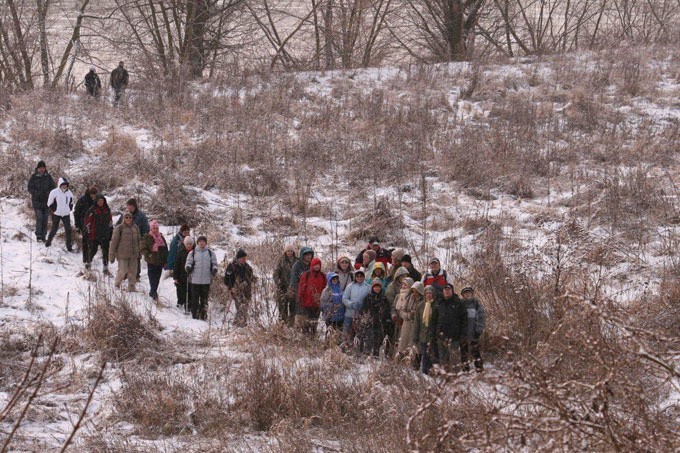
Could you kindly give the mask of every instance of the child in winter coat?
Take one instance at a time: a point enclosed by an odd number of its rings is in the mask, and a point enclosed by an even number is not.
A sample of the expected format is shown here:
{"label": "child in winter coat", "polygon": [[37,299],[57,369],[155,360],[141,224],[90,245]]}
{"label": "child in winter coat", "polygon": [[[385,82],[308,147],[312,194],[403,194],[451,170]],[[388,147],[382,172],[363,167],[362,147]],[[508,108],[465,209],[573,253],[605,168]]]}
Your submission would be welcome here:
{"label": "child in winter coat", "polygon": [[341,290],[344,291],[347,287],[347,286],[353,282],[354,278],[353,270],[350,258],[345,256],[341,256],[336,263],[336,267],[335,272],[337,273]]}
{"label": "child in winter coat", "polygon": [[298,308],[300,319],[299,325],[301,326],[303,331],[311,337],[315,337],[320,311],[320,300],[321,294],[326,285],[326,276],[321,270],[321,261],[318,257],[314,257],[311,261],[309,270],[303,273],[300,278],[298,286],[298,302],[300,305]]}
{"label": "child in winter coat", "polygon": [[207,240],[206,236],[198,236],[196,248],[189,253],[185,265],[185,269],[189,275],[191,286],[191,294],[192,298],[190,307],[193,319],[207,320],[207,316],[208,298],[212,277],[216,275],[218,266],[215,253],[207,246]]}
{"label": "child in winter coat", "polygon": [[382,262],[376,262],[373,267],[372,273],[371,274],[371,278],[369,279],[369,283],[371,286],[376,279],[381,282],[382,288],[384,294],[389,283],[385,266]]}
{"label": "child in winter coat", "polygon": [[334,330],[338,333],[342,332],[343,325],[345,314],[345,307],[342,300],[343,293],[338,275],[334,272],[327,273],[327,285],[322,292],[320,302],[323,315],[327,328]]}
{"label": "child in winter coat", "polygon": [[46,248],[50,246],[54,237],[58,230],[60,221],[63,222],[66,236],[66,246],[68,251],[73,253],[72,244],[70,214],[73,207],[73,195],[69,188],[69,183],[66,178],[59,178],[58,182],[58,186],[49,193],[47,204],[52,215],[52,226],[45,244]]}
{"label": "child in winter coat", "polygon": [[159,302],[158,288],[164,267],[167,261],[168,253],[168,246],[164,237],[160,231],[158,222],[154,219],[150,224],[150,232],[142,237],[141,253],[144,257],[147,263],[148,275],[150,286],[149,296],[155,301]]}
{"label": "child in winter coat", "polygon": [[467,334],[465,340],[461,345],[461,359],[463,363],[463,370],[468,372],[470,368],[469,364],[471,356],[474,360],[474,365],[477,372],[483,372],[483,362],[480,351],[479,340],[485,329],[485,313],[484,308],[478,299],[474,297],[474,289],[471,287],[466,287],[460,292],[466,305],[468,315],[467,326]]}
{"label": "child in winter coat", "polygon": [[360,351],[366,354],[370,354],[375,357],[379,357],[379,351],[389,325],[391,324],[390,305],[383,293],[382,288],[382,282],[377,278],[371,285],[371,291],[364,301],[363,305],[360,312],[361,320],[361,340]]}
{"label": "child in winter coat", "polygon": [[370,292],[370,287],[365,280],[365,275],[363,270],[357,270],[354,274],[354,282],[350,283],[343,293],[343,304],[345,308],[343,327],[344,340],[347,348],[352,345],[357,327],[357,323],[358,315],[363,305],[363,302]]}

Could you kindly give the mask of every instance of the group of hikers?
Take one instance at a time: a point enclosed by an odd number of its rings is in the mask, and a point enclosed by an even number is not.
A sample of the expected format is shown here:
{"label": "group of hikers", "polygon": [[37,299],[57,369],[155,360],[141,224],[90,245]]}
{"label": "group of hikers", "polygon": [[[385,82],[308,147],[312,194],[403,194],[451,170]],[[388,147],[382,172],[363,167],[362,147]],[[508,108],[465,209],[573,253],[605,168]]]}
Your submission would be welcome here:
{"label": "group of hikers", "polygon": [[[129,75],[124,66],[124,62],[120,61],[118,66],[110,73],[110,85],[114,92],[114,105],[118,105],[118,104],[128,85],[129,79]],[[100,96],[102,87],[101,79],[96,72],[96,68],[91,67],[84,79],[84,85],[89,96],[96,98]]]}
{"label": "group of hikers", "polygon": [[[354,260],[342,255],[327,273],[323,271],[324,265],[311,248],[286,245],[273,273],[280,322],[316,338],[319,320],[325,323],[327,341],[341,346],[345,351],[354,350],[367,355],[378,356],[382,347],[386,356],[401,362],[411,362],[427,375],[435,362],[447,370],[469,370],[471,362],[477,371],[484,371],[478,341],[485,328],[485,312],[472,287],[463,287],[460,298],[455,292],[452,279],[437,258],[430,258],[427,271],[421,274],[413,265],[411,257],[404,250],[383,248],[377,238],[373,238]],[[205,236],[192,237],[190,227],[184,223],[168,245],[156,220],[150,222],[133,197],[126,201],[126,209],[114,225],[112,212],[105,197],[94,187],[89,187],[75,204],[68,180],[62,177],[55,183],[41,160],[27,184],[36,218],[35,236],[49,248],[62,222],[64,226],[67,251],[73,251],[70,216],[73,209],[76,233],[82,234],[82,257],[84,268],[80,275],[89,273],[98,249],[102,251],[102,272],[110,276],[109,263],[119,262],[113,285],[118,289],[126,279],[128,291],[134,291],[141,272],[141,256],[146,260],[149,282],[149,297],[159,302],[158,289],[164,270],[173,278],[176,290],[177,305],[195,319],[206,320],[210,286],[218,271],[218,261]],[[242,327],[248,325],[248,314],[256,279],[244,250],[240,248],[226,267],[223,280],[236,309],[234,325]],[[47,236],[47,221],[51,215],[52,226]]]}

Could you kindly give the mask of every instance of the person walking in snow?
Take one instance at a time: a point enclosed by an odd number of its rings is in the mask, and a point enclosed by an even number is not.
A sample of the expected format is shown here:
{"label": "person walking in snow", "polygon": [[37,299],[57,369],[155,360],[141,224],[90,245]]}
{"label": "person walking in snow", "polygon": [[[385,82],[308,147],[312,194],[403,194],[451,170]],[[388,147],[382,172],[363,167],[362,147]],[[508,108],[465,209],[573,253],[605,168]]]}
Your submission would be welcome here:
{"label": "person walking in snow", "polygon": [[213,276],[217,275],[218,266],[215,253],[208,247],[206,235],[197,237],[197,246],[188,255],[186,260],[185,269],[189,275],[189,279],[191,286],[191,303],[190,307],[193,319],[206,320],[210,287]]}
{"label": "person walking in snow", "polygon": [[149,295],[155,302],[159,302],[158,288],[164,267],[167,261],[168,253],[168,248],[166,240],[160,231],[158,222],[154,219],[150,225],[150,232],[143,236],[141,246],[141,253],[144,257],[147,264],[147,268],[150,287]]}
{"label": "person walking in snow", "polygon": [[110,79],[110,84],[114,92],[114,106],[118,106],[118,104],[129,82],[129,75],[127,71],[124,67],[124,62],[120,61],[118,66],[111,72]]}
{"label": "person walking in snow", "polygon": [[69,188],[69,181],[65,178],[59,178],[58,183],[58,187],[52,190],[49,194],[47,204],[52,215],[52,226],[45,244],[46,247],[50,247],[53,239],[57,232],[59,227],[59,223],[63,221],[66,237],[66,246],[68,251],[73,253],[72,244],[72,234],[70,218],[70,214],[73,207],[73,195]]}
{"label": "person walking in snow", "polygon": [[173,278],[176,289],[177,301],[177,306],[186,310],[189,309],[191,298],[191,287],[188,278],[188,273],[185,268],[187,257],[194,247],[194,239],[190,236],[186,236],[182,242],[181,247],[177,253],[173,269]]}
{"label": "person walking in snow", "polygon": [[133,223],[133,213],[126,212],[122,215],[123,223],[115,227],[113,232],[109,250],[109,260],[111,264],[118,260],[118,267],[114,283],[115,287],[119,289],[123,280],[127,278],[128,284],[128,291],[133,292],[137,281],[137,266],[141,255],[140,251],[141,247],[141,236],[138,226]]}
{"label": "person walking in snow", "polygon": [[89,242],[84,231],[85,229],[85,217],[91,207],[94,206],[98,191],[96,187],[90,186],[78,200],[76,203],[74,211],[74,216],[75,232],[82,235],[82,260],[86,270],[89,269],[89,263],[91,263],[91,259],[89,249]]}
{"label": "person walking in snow", "polygon": [[183,240],[190,235],[190,227],[186,224],[182,224],[180,227],[179,232],[174,236],[172,240],[169,248],[167,262],[165,268],[170,271],[170,275],[173,272],[177,254],[183,246]]}
{"label": "person walking in snow", "polygon": [[[135,198],[129,198],[126,203],[126,212],[133,214],[133,223],[137,226],[142,237],[149,233],[150,229],[149,223],[146,214],[139,209],[137,201]],[[139,281],[141,274],[141,255],[137,262],[136,280]],[[117,221],[116,225],[120,225],[123,220],[123,215]]]}
{"label": "person walking in snow", "polygon": [[92,97],[99,97],[100,92],[102,87],[101,80],[96,72],[96,68],[91,67],[89,72],[85,75],[84,82],[88,95]]}
{"label": "person walking in snow", "polygon": [[50,193],[56,186],[52,177],[47,171],[45,162],[41,160],[38,163],[33,174],[30,178],[28,184],[28,191],[31,196],[31,200],[35,215],[36,220],[35,235],[38,242],[46,241],[49,212],[47,201]]}
{"label": "person walking in snow", "polygon": [[483,361],[480,350],[479,340],[485,329],[486,321],[485,311],[483,306],[480,301],[476,298],[472,287],[466,287],[460,292],[466,305],[468,317],[467,324],[467,332],[465,340],[462,344],[461,349],[461,359],[463,363],[463,371],[469,371],[470,367],[469,361],[473,359],[475,368],[477,372],[483,372]]}
{"label": "person walking in snow", "polygon": [[108,267],[109,257],[109,247],[113,229],[112,222],[112,215],[106,199],[102,194],[98,194],[94,205],[87,210],[83,226],[83,243],[87,242],[88,256],[85,267],[88,271],[99,247],[101,247],[103,264],[103,273],[110,276]]}
{"label": "person walking in snow", "polygon": [[283,255],[278,260],[273,275],[273,279],[277,289],[277,302],[280,321],[289,326],[293,325],[295,314],[295,296],[289,293],[289,288],[291,281],[291,276],[293,267],[297,262],[295,246],[291,244],[285,246]]}
{"label": "person walking in snow", "polygon": [[300,321],[299,325],[305,333],[312,338],[316,335],[316,331],[320,312],[320,302],[321,294],[326,286],[326,275],[321,271],[322,263],[318,257],[311,259],[310,269],[303,273],[300,277],[298,288],[298,309],[301,314],[299,316]]}
{"label": "person walking in snow", "polygon": [[236,306],[236,314],[234,324],[238,327],[246,327],[248,320],[248,312],[252,297],[253,286],[255,282],[255,279],[252,267],[247,262],[247,254],[243,249],[239,249],[233,261],[226,268],[224,277],[224,281]]}

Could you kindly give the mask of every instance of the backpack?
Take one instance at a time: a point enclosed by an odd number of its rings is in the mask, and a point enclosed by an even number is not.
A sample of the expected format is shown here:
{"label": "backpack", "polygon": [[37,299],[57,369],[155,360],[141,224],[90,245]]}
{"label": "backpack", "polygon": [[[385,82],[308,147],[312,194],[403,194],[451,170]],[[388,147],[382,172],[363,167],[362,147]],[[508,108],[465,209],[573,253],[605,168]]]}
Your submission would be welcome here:
{"label": "backpack", "polygon": [[234,287],[236,283],[236,276],[233,270],[233,267],[231,263],[227,266],[224,277],[224,284],[230,289]]}

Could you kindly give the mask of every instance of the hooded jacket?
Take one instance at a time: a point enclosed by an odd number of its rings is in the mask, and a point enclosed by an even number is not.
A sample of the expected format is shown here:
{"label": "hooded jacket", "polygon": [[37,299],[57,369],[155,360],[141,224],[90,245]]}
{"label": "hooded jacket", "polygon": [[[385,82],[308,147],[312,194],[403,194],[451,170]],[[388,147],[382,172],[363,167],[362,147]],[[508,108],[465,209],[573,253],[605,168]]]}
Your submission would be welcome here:
{"label": "hooded jacket", "polygon": [[140,255],[141,236],[139,232],[139,228],[134,223],[130,225],[123,224],[116,227],[113,232],[109,252],[109,260],[112,262],[118,259],[138,259]]}
{"label": "hooded jacket", "polygon": [[304,254],[308,253],[312,253],[312,256],[314,256],[313,250],[309,247],[301,247],[300,252],[299,259],[292,267],[290,278],[290,282],[289,287],[295,295],[297,301],[299,301],[298,296],[298,292],[299,282],[302,274],[310,269],[310,266],[304,262],[303,258]]}
{"label": "hooded jacket", "polygon": [[200,285],[209,285],[212,280],[212,276],[216,274],[218,265],[215,253],[206,245],[206,247],[202,249],[197,246],[189,253],[187,259],[186,258],[185,270],[190,273],[190,283]]}
{"label": "hooded jacket", "polygon": [[478,340],[485,330],[485,311],[478,299],[474,298],[469,300],[464,300],[463,303],[466,304],[467,317],[467,340]]}
{"label": "hooded jacket", "polygon": [[[48,197],[47,204],[54,214],[60,217],[69,216],[73,207],[73,195],[68,187],[70,182],[65,178],[59,178],[57,187],[50,192]],[[60,187],[65,184],[67,187],[64,192]]]}
{"label": "hooded jacket", "polygon": [[340,283],[335,284],[331,282],[334,277],[338,277],[338,274],[334,272],[328,272],[326,279],[327,285],[324,289],[321,295],[321,309],[324,315],[324,320],[332,322],[340,322],[344,320],[345,314],[345,307],[343,303],[343,292]]}
{"label": "hooded jacket", "polygon": [[343,294],[343,303],[346,308],[345,317],[355,317],[357,313],[362,309],[363,302],[370,291],[370,286],[365,280],[360,283],[355,281],[348,285]]}
{"label": "hooded jacket", "polygon": [[401,289],[400,277],[405,276],[407,277],[409,274],[408,270],[403,267],[400,267],[395,271],[393,280],[388,284],[385,294],[392,308],[394,314],[396,314],[395,308],[396,300],[398,294]]}
{"label": "hooded jacket", "polygon": [[103,195],[99,194],[96,198],[96,201],[103,199],[105,203],[101,207],[96,204],[89,208],[85,215],[83,228],[84,234],[89,241],[95,241],[101,243],[109,242],[112,236],[112,215],[106,199]]}
{"label": "hooded jacket", "polygon": [[187,272],[185,268],[187,258],[191,250],[187,250],[184,244],[182,242],[179,247],[180,249],[177,253],[173,269],[173,279],[178,282],[182,285],[186,285],[187,281]]}
{"label": "hooded jacket", "polygon": [[171,242],[170,247],[168,251],[167,263],[167,269],[174,270],[174,266],[178,252],[184,247],[183,242],[185,237],[180,230],[173,238]]}
{"label": "hooded jacket", "polygon": [[324,273],[320,271],[314,271],[313,269],[315,265],[321,265],[321,260],[315,256],[310,263],[310,269],[301,275],[298,287],[298,301],[303,308],[310,309],[319,309],[320,305],[320,297],[323,290],[326,286],[326,277]]}
{"label": "hooded jacket", "polygon": [[387,325],[391,323],[390,308],[389,303],[382,292],[376,293],[371,290],[369,294],[364,301],[361,311],[361,326],[367,328],[380,329],[384,332]]}
{"label": "hooded jacket", "polygon": [[98,198],[93,199],[90,194],[87,192],[79,198],[75,206],[74,215],[74,222],[76,229],[84,230],[85,226],[85,218],[90,208],[94,206],[95,202]]}
{"label": "hooded jacket", "polygon": [[[46,171],[41,174],[38,170],[37,166],[28,183],[28,190],[31,195],[32,206],[36,209],[45,209],[48,207],[47,202],[50,192],[56,187],[52,176]],[[42,161],[38,165],[45,165]]]}
{"label": "hooded jacket", "polygon": [[[389,283],[385,266],[382,262],[375,262],[375,263],[372,269],[371,276],[369,280],[369,284],[372,284],[375,279],[379,279],[380,283],[381,282],[383,294],[386,290],[387,286]],[[381,269],[383,273],[383,276],[379,278],[374,275],[376,270]]]}

